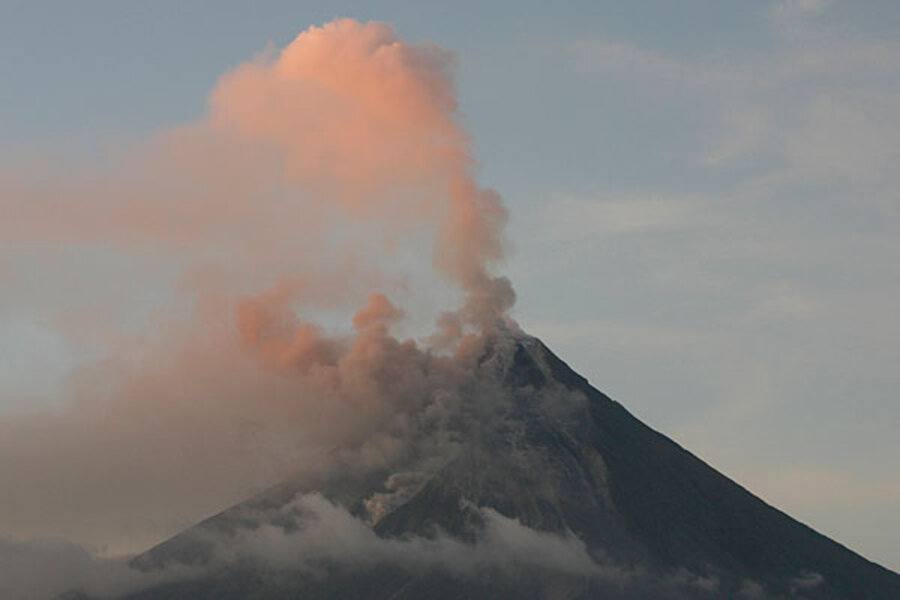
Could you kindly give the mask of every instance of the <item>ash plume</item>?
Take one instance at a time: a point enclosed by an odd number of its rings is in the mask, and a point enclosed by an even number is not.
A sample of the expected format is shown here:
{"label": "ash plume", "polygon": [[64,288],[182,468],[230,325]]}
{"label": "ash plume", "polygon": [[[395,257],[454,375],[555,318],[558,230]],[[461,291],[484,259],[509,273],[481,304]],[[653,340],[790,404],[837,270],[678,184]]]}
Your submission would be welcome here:
{"label": "ash plume", "polygon": [[[52,402],[0,419],[0,530],[19,537],[59,535],[108,553],[134,551],[299,469],[327,468],[334,448],[351,446],[359,464],[387,464],[407,451],[415,429],[453,403],[484,334],[516,326],[507,315],[516,297],[508,280],[493,271],[505,254],[502,233],[507,216],[499,194],[476,183],[468,135],[462,126],[453,82],[454,56],[434,45],[406,43],[386,24],[342,19],[303,31],[281,51],[265,53],[224,73],[210,93],[207,113],[196,122],[170,127],[139,143],[109,149],[100,166],[91,161],[25,163],[0,170],[0,209],[16,218],[0,221],[0,243],[14,260],[35,265],[51,281],[58,273],[75,282],[78,297],[21,294],[72,348],[93,357],[76,365]],[[118,286],[101,267],[106,256],[125,263],[127,274]],[[418,331],[420,341],[393,334],[393,330]],[[79,266],[77,253],[88,253],[97,260]],[[147,268],[146,282],[135,271]]]}
{"label": "ash plume", "polygon": [[480,186],[454,91],[452,54],[431,45],[406,43],[387,25],[342,19],[303,31],[286,46],[235,66],[218,79],[201,118],[98,153],[0,165],[0,211],[15,218],[0,220],[0,308],[64,344],[74,364],[47,399],[0,416],[0,597],[33,600],[332,597],[349,598],[734,598],[739,597],[900,598],[900,577],[826,538],[761,500],[637,418],[568,366],[539,340],[523,333],[509,315],[516,298],[510,282],[500,274],[506,213],[498,193]]}

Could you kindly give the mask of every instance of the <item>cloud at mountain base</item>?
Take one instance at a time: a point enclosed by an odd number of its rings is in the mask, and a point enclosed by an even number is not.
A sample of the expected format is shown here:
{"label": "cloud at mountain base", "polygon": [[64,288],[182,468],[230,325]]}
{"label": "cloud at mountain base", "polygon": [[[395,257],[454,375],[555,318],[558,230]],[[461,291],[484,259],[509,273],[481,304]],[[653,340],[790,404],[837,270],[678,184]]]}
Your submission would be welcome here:
{"label": "cloud at mountain base", "polygon": [[661,598],[682,598],[685,591],[702,596],[718,592],[717,578],[702,577],[683,569],[671,574],[650,573],[640,568],[626,568],[598,561],[588,553],[585,544],[570,532],[554,533],[532,529],[489,508],[472,506],[464,507],[482,520],[483,526],[475,541],[465,542],[438,531],[432,537],[410,536],[389,539],[376,535],[369,524],[316,493],[301,494],[277,509],[282,520],[291,519],[291,528],[268,523],[232,531],[192,530],[189,534],[212,550],[203,563],[190,566],[176,563],[140,568],[131,565],[127,557],[99,558],[80,547],[66,543],[0,541],[0,593],[23,600],[47,600],[68,592],[81,592],[92,598],[105,598],[162,585],[189,585],[193,581],[225,580],[237,569],[252,569],[269,587],[315,585],[335,569],[346,577],[387,569],[400,569],[413,578],[447,576],[475,581],[487,576],[492,581],[518,585],[540,572],[540,578],[533,583],[550,591],[555,586],[599,589],[648,591]]}

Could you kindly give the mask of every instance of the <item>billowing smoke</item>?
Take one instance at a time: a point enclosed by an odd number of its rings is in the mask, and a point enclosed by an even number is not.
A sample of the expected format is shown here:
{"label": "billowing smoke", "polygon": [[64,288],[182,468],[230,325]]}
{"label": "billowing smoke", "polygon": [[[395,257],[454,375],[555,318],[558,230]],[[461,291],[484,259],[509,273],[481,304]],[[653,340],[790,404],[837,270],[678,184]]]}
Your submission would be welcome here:
{"label": "billowing smoke", "polygon": [[42,286],[22,286],[14,299],[86,357],[59,386],[53,400],[0,421],[0,532],[19,537],[60,536],[108,553],[141,550],[199,519],[299,471],[327,469],[342,452],[351,452],[354,465],[385,465],[411,453],[412,443],[451,448],[454,440],[434,434],[426,441],[416,432],[436,430],[464,384],[485,334],[516,325],[507,317],[515,298],[510,282],[493,271],[504,256],[502,232],[507,216],[499,195],[476,183],[468,136],[461,125],[453,81],[454,57],[437,47],[405,43],[385,24],[340,20],[306,30],[279,53],[267,53],[224,74],[212,90],[206,116],[87,159],[67,156],[65,165],[48,160],[0,169],[0,219],[0,241],[14,272],[34,271]]}
{"label": "billowing smoke", "polygon": [[514,301],[509,281],[489,275],[487,265],[503,257],[500,234],[507,216],[497,193],[480,188],[471,177],[472,164],[466,135],[459,125],[451,73],[452,57],[437,48],[403,44],[389,26],[344,20],[308,30],[296,38],[275,60],[244,64],[222,79],[212,95],[209,127],[218,133],[276,153],[283,177],[325,195],[326,199],[368,219],[388,216],[395,223],[410,215],[405,227],[419,228],[426,222],[437,223],[434,262],[469,294],[466,317],[476,322],[503,315]]}
{"label": "billowing smoke", "polygon": [[[412,276],[431,266],[466,293],[465,309],[459,312],[465,324],[479,326],[501,319],[515,299],[508,280],[491,275],[490,267],[503,258],[502,232],[507,216],[498,194],[475,183],[468,139],[460,124],[452,77],[453,57],[433,46],[406,44],[385,24],[339,20],[304,32],[279,53],[239,65],[221,78],[210,95],[208,115],[196,123],[175,127],[127,149],[117,148],[105,155],[103,169],[23,165],[0,174],[4,214],[16,215],[0,223],[4,241],[11,249],[27,250],[39,245],[67,248],[75,244],[104,247],[130,253],[162,252],[194,276],[201,266],[232,285],[228,289],[258,289],[277,280],[294,301],[335,307],[350,304],[380,287],[396,290],[412,288]],[[431,265],[418,264],[422,255],[430,257]]]}

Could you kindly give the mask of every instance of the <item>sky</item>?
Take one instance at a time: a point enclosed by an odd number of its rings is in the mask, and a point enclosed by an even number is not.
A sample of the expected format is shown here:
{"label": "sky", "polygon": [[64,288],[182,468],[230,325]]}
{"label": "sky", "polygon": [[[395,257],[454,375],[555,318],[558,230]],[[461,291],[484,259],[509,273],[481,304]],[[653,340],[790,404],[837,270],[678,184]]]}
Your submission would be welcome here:
{"label": "sky", "polygon": [[[900,163],[900,8],[889,1],[792,0],[781,2],[572,2],[561,8],[544,3],[302,2],[0,2],[0,156],[8,171],[41,169],[44,164],[104,170],[110,146],[125,146],[202,118],[224,72],[287,44],[306,28],[340,17],[389,22],[403,39],[451,50],[463,123],[470,135],[479,183],[499,191],[509,212],[507,258],[500,269],[516,286],[515,321],[628,409],[770,503],[886,567],[900,570],[900,406],[895,395],[900,383],[900,265],[900,175],[894,165]],[[96,245],[73,243],[62,256],[46,246],[0,246],[0,420],[57,404],[72,369],[96,349],[96,332],[77,332],[59,315],[82,316],[103,296],[120,323],[139,324],[160,310],[166,290],[179,285],[156,254],[122,256]],[[7,233],[15,226],[16,213],[3,216]]]}

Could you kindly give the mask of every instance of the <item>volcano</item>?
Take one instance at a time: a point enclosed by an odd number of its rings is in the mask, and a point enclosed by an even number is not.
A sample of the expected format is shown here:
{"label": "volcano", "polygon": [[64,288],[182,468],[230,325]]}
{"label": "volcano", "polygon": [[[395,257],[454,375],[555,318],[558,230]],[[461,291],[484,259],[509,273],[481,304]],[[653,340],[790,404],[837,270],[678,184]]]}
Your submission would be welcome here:
{"label": "volcano", "polygon": [[660,433],[648,427],[566,365],[538,339],[519,333],[503,332],[486,338],[460,401],[450,404],[437,396],[420,410],[440,414],[440,419],[426,420],[400,461],[374,467],[343,461],[335,449],[334,468],[314,476],[296,477],[207,519],[131,560],[131,569],[149,576],[160,575],[157,583],[124,596],[132,600],[274,598],[328,598],[380,600],[466,598],[795,598],[900,599],[900,575],[871,562],[772,507]]}

